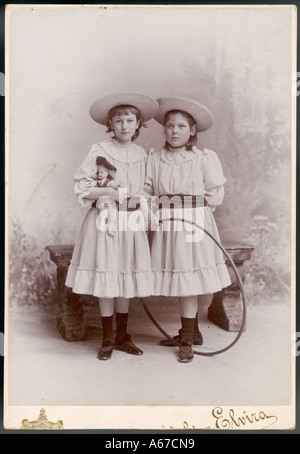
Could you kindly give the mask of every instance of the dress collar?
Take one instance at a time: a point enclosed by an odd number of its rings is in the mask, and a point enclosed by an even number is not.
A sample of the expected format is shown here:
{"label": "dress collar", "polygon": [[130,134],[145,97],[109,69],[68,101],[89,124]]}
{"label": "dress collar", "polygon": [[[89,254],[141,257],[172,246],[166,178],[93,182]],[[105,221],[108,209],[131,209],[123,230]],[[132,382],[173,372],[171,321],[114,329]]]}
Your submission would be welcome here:
{"label": "dress collar", "polygon": [[125,144],[120,143],[111,137],[111,140],[99,144],[109,157],[116,162],[121,162],[127,164],[137,162],[144,161],[147,155],[144,149],[140,146],[132,142]]}
{"label": "dress collar", "polygon": [[191,151],[187,151],[186,147],[178,148],[171,148],[167,149],[164,147],[161,151],[161,159],[165,161],[173,164],[176,165],[194,160],[201,152],[201,151],[194,146]]}
{"label": "dress collar", "polygon": [[111,141],[115,147],[123,149],[126,148],[126,149],[130,148],[134,145],[135,145],[133,141],[125,143],[120,142],[113,137],[112,136]]}

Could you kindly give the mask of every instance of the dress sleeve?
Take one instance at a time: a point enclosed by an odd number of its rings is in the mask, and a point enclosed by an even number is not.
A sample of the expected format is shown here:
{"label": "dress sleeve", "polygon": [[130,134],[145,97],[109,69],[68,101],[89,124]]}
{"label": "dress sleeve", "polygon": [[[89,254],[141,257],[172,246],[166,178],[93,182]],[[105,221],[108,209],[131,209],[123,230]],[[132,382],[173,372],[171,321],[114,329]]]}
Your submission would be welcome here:
{"label": "dress sleeve", "polygon": [[97,170],[96,161],[97,156],[101,155],[101,148],[99,144],[93,144],[91,149],[87,156],[81,165],[77,170],[74,176],[75,185],[74,188],[74,193],[77,197],[78,201],[82,207],[90,207],[94,201],[91,199],[84,199],[88,195],[91,188],[96,187],[97,184],[96,179]]}
{"label": "dress sleeve", "polygon": [[224,185],[227,180],[224,176],[221,164],[219,159],[216,153],[211,150],[205,149],[203,152],[203,162],[202,160],[203,168],[203,176],[205,187],[205,198],[209,206],[214,210],[216,206],[220,205],[222,203],[224,196]]}
{"label": "dress sleeve", "polygon": [[153,179],[153,175],[154,155],[154,149],[150,149],[148,155],[146,163],[145,176],[143,191],[145,195],[154,195]]}

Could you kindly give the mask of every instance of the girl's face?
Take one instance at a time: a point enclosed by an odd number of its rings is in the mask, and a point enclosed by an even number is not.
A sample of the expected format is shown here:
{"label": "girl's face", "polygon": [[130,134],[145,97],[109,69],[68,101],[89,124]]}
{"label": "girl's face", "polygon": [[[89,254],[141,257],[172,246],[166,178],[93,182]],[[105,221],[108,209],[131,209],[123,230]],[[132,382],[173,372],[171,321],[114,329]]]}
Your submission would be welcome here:
{"label": "girl's face", "polygon": [[132,138],[139,126],[139,124],[135,115],[130,113],[123,113],[114,116],[109,122],[111,128],[114,132],[116,140],[121,143],[127,143],[131,142]]}
{"label": "girl's face", "polygon": [[175,148],[179,148],[185,146],[189,140],[190,136],[194,136],[196,132],[195,126],[191,126],[186,118],[180,113],[175,113],[170,115],[165,125],[165,130],[166,140],[171,147]]}

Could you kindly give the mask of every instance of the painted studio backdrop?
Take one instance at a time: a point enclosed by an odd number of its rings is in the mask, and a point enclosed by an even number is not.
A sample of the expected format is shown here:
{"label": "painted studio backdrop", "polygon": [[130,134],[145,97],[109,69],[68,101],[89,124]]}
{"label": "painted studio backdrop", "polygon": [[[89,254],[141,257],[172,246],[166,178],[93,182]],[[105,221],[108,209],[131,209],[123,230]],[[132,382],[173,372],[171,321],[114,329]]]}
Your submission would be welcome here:
{"label": "painted studio backdrop", "polygon": [[[215,214],[223,244],[245,243],[255,247],[251,260],[246,265],[246,290],[249,304],[259,304],[267,298],[279,302],[289,300],[290,284],[291,198],[292,57],[291,8],[258,8],[190,7],[186,8],[138,7],[31,7],[11,9],[9,20],[11,31],[8,43],[9,98],[7,98],[9,117],[7,176],[8,182],[9,301],[13,305],[49,305],[55,297],[55,266],[50,262],[45,246],[52,244],[73,244],[85,213],[73,194],[73,175],[92,145],[108,137],[105,128],[95,123],[88,115],[89,106],[95,99],[113,91],[132,90],[144,92],[156,97],[171,95],[195,98],[209,107],[215,118],[212,129],[199,135],[198,147],[212,148],[218,154],[227,180],[224,201]],[[150,147],[159,148],[164,142],[163,130],[153,119],[141,132],[138,142],[148,151]]]}

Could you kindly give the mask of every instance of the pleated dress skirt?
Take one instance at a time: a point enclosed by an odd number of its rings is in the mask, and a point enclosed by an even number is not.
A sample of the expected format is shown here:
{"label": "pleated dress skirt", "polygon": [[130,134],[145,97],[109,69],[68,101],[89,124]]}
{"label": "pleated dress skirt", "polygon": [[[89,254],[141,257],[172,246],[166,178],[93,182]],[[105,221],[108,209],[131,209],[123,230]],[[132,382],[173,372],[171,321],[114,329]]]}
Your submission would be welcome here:
{"label": "pleated dress skirt", "polygon": [[90,295],[109,298],[118,297],[128,298],[149,296],[153,294],[153,274],[151,268],[151,261],[149,243],[143,217],[140,210],[129,212],[118,212],[116,230],[113,235],[96,230],[96,221],[98,210],[94,208],[90,208],[83,221],[73,252],[65,284],[72,289],[74,293]]}
{"label": "pleated dress skirt", "polygon": [[[210,294],[217,292],[231,284],[230,276],[225,261],[223,252],[203,229],[207,230],[220,244],[220,238],[217,226],[212,212],[209,207],[199,207],[195,208],[163,208],[155,214],[162,220],[162,224],[158,231],[152,232],[151,245],[152,268],[154,283],[154,295],[170,296],[174,297]],[[169,221],[170,216],[176,220]]]}

